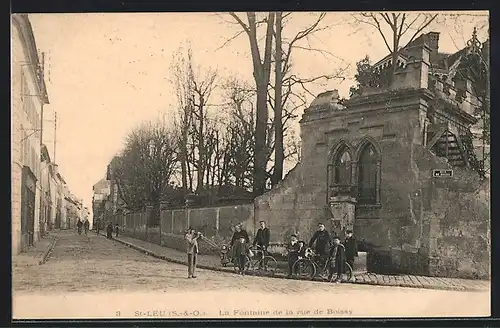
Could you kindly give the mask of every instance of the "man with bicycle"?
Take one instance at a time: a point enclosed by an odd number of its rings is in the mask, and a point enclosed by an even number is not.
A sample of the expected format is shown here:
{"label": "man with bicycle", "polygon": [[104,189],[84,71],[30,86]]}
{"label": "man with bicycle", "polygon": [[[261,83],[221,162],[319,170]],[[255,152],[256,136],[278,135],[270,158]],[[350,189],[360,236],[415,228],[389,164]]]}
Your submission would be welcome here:
{"label": "man with bicycle", "polygon": [[329,252],[331,244],[331,238],[323,223],[318,224],[318,230],[314,234],[310,240],[309,245],[310,248],[314,248],[315,253],[320,257],[320,261],[324,264],[329,256]]}
{"label": "man with bicycle", "polygon": [[[257,232],[253,242],[253,246],[258,246],[261,252],[260,256],[262,257],[266,256],[268,245],[269,247],[270,239],[270,232],[269,228],[266,227],[266,222],[264,221],[260,221],[260,227]],[[262,267],[263,265],[263,261],[259,262],[259,266]]]}

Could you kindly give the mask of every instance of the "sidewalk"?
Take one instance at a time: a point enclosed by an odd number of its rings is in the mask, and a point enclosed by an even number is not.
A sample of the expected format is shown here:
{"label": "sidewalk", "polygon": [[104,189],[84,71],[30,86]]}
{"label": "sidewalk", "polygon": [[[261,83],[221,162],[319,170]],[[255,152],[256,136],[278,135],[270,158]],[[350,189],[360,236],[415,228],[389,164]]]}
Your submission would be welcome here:
{"label": "sidewalk", "polygon": [[35,246],[29,248],[27,252],[18,254],[12,256],[12,267],[21,267],[39,265],[45,263],[48,256],[54,247],[57,240],[57,231],[51,231],[43,238],[42,238],[35,243]]}
{"label": "sidewalk", "polygon": [[[358,273],[354,272],[355,282],[350,282],[358,284],[418,288],[467,291],[487,291],[490,287],[490,281],[486,280],[473,280],[453,278],[444,278],[409,275],[386,275],[370,273]],[[112,237],[125,245],[151,256],[175,263],[187,265],[187,257],[185,253],[169,248],[130,237],[126,236]],[[221,267],[219,256],[207,255],[199,255],[198,260],[198,268],[228,272],[234,272],[233,267]],[[272,278],[285,278],[285,273],[278,273]],[[106,236],[102,232],[101,235]]]}

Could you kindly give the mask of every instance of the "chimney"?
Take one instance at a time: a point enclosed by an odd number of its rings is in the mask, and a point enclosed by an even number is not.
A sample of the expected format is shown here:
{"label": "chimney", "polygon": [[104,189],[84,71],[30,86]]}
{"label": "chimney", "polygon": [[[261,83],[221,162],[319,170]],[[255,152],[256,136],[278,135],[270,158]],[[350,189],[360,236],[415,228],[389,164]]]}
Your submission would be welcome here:
{"label": "chimney", "polygon": [[430,62],[434,64],[437,60],[437,56],[439,49],[439,37],[440,33],[438,32],[429,32],[427,35],[428,45],[431,50],[430,55]]}

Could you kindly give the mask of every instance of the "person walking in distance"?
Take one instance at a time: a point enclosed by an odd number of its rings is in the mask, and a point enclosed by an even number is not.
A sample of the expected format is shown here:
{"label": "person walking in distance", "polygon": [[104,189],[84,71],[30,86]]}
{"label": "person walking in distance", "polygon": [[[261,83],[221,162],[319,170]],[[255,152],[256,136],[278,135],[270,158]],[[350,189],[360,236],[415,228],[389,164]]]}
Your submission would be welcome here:
{"label": "person walking in distance", "polygon": [[355,258],[359,256],[358,255],[357,242],[353,235],[353,231],[351,230],[347,230],[346,233],[346,238],[344,244],[345,248],[346,262],[349,264],[353,271],[354,271],[354,264]]}
{"label": "person walking in distance", "polygon": [[112,223],[110,222],[109,222],[106,229],[106,235],[108,239],[112,239],[113,227]]}
{"label": "person walking in distance", "polygon": [[195,272],[197,259],[198,249],[198,238],[202,237],[201,232],[196,233],[195,229],[190,227],[185,235],[185,239],[187,244],[188,266],[188,278],[196,278]]}
{"label": "person walking in distance", "polygon": [[331,237],[327,230],[326,232],[325,226],[322,222],[318,226],[318,230],[314,234],[310,240],[309,245],[310,249],[314,246],[315,253],[320,256],[323,261],[326,261],[330,249],[331,241]]}
{"label": "person walking in distance", "polygon": [[83,223],[80,218],[79,220],[78,218],[77,227],[79,236],[80,235],[81,235]]}
{"label": "person walking in distance", "polygon": [[100,230],[100,226],[101,222],[99,218],[98,217],[95,224],[96,226],[95,225],[96,233],[97,234],[99,234]]}
{"label": "person walking in distance", "polygon": [[119,231],[120,229],[118,223],[116,223],[114,229],[115,233],[115,237],[118,237],[119,235]]}
{"label": "person walking in distance", "polygon": [[89,220],[86,218],[83,224],[84,228],[85,235],[87,235],[90,225]]}

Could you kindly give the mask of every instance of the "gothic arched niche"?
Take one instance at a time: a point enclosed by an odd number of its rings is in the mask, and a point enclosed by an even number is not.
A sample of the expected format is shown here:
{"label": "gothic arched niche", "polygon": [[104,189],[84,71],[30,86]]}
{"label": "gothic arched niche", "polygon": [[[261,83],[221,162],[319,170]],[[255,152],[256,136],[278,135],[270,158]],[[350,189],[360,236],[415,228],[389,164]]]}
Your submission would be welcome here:
{"label": "gothic arched niche", "polygon": [[351,165],[352,157],[347,147],[343,146],[337,152],[334,158],[334,166],[335,170],[334,179],[334,185],[351,185],[351,180],[352,172]]}
{"label": "gothic arched niche", "polygon": [[358,184],[358,204],[378,204],[379,202],[380,167],[379,154],[373,143],[367,142],[361,147],[358,158]]}

